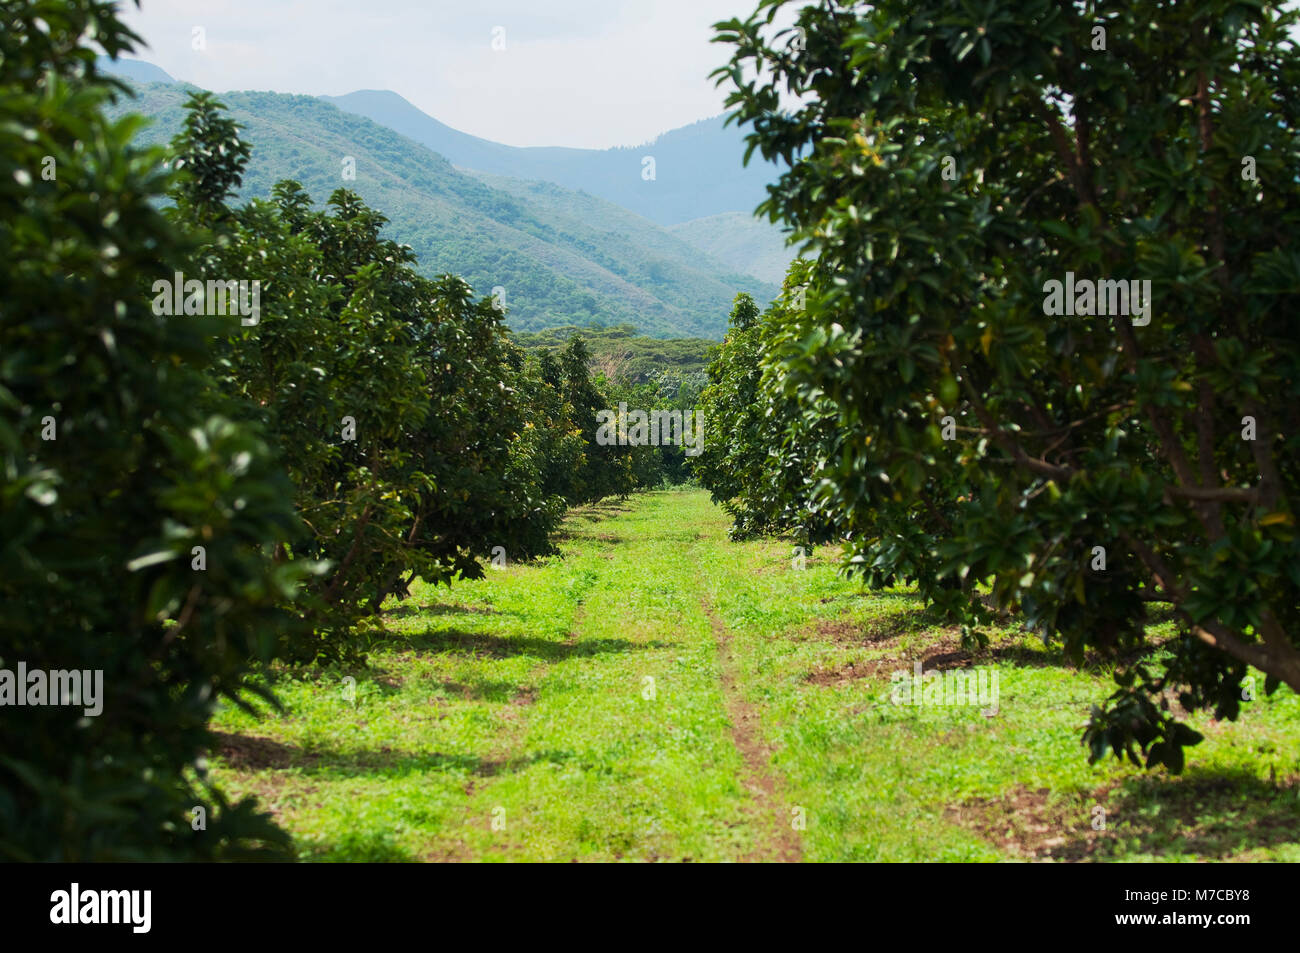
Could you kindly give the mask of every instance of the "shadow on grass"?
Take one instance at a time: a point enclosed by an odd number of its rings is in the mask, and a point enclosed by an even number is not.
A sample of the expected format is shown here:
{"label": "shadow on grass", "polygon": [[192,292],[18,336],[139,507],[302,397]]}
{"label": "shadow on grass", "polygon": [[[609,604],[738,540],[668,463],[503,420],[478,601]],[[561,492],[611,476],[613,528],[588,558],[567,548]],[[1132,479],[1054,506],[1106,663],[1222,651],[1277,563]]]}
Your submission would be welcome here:
{"label": "shadow on grass", "polygon": [[944,622],[938,612],[917,608],[909,608],[898,611],[879,614],[865,621],[841,615],[821,617],[815,620],[816,632],[820,638],[842,643],[872,645],[893,641],[910,634],[924,635],[938,628]]}
{"label": "shadow on grass", "polygon": [[868,621],[862,628],[869,641],[876,641],[886,638],[897,637],[917,631],[936,630],[949,625],[942,613],[936,609],[912,607],[881,615]]}
{"label": "shadow on grass", "polygon": [[1118,655],[1111,655],[1088,651],[1081,662],[1077,663],[1067,655],[1062,645],[1057,642],[1045,647],[1039,642],[1035,647],[1014,641],[1008,644],[993,643],[985,649],[973,652],[962,650],[958,644],[950,644],[941,638],[923,654],[924,668],[943,671],[967,667],[973,664],[1003,663],[1020,668],[1056,668],[1093,676],[1104,675],[1119,667],[1129,666],[1142,659],[1152,658],[1165,649],[1162,642],[1152,642],[1132,651]]}
{"label": "shadow on grass", "polygon": [[640,642],[617,638],[588,639],[576,642],[561,641],[532,636],[504,636],[452,629],[396,636],[389,643],[398,643],[418,652],[438,653],[452,651],[461,651],[471,655],[504,658],[519,656],[533,657],[546,662],[553,662],[617,652],[626,652],[675,647],[680,643],[656,640]]}
{"label": "shadow on grass", "polygon": [[404,603],[384,610],[382,614],[382,618],[404,618],[417,615],[457,615],[464,614],[468,615],[519,616],[518,612],[505,612],[501,610],[489,607],[436,604],[424,605],[408,604]]}
{"label": "shadow on grass", "polygon": [[443,681],[439,683],[444,694],[468,700],[483,701],[499,703],[510,702],[517,704],[528,704],[535,700],[536,691],[533,687],[521,685],[516,682],[485,679],[477,679],[467,682]]}
{"label": "shadow on grass", "polygon": [[569,540],[588,535],[585,531],[591,525],[632,512],[634,508],[629,501],[603,501],[598,503],[585,505],[571,509],[566,518],[566,524],[552,536],[555,541]]}
{"label": "shadow on grass", "polygon": [[[818,619],[816,633],[825,640],[884,649],[901,642],[909,648],[909,656],[923,661],[925,669],[948,670],[967,667],[973,664],[1003,663],[1024,668],[1055,667],[1092,674],[1104,674],[1120,666],[1130,666],[1141,660],[1151,658],[1165,650],[1170,639],[1150,635],[1141,646],[1122,652],[1102,652],[1090,647],[1079,662],[1070,658],[1059,639],[1044,645],[1040,637],[1034,637],[1031,644],[1026,644],[1027,631],[1005,635],[990,627],[983,630],[990,635],[990,644],[982,649],[967,650],[962,647],[959,627],[934,608],[916,606],[877,614],[864,622],[841,616]],[[890,599],[903,595],[885,593]]]}
{"label": "shadow on grass", "polygon": [[249,771],[272,770],[291,770],[304,776],[323,778],[394,778],[416,773],[440,772],[465,777],[493,777],[520,770],[534,763],[566,763],[576,756],[566,751],[546,750],[508,758],[486,758],[470,754],[446,754],[438,752],[413,752],[384,746],[376,750],[344,748],[324,744],[307,748],[266,738],[214,731],[215,741],[212,752],[234,769]]}
{"label": "shadow on grass", "polygon": [[[423,689],[432,692],[440,688],[443,695],[460,699],[493,702],[512,702],[516,704],[530,703],[535,698],[535,688],[516,682],[483,678],[466,681],[434,680],[416,679],[417,684]],[[395,675],[388,669],[373,664],[366,668],[350,671],[356,680],[356,697],[360,700],[376,696],[384,697],[398,695],[406,690],[407,679]]]}
{"label": "shadow on grass", "polygon": [[607,497],[598,502],[579,506],[570,511],[573,516],[586,516],[591,514],[610,515],[631,512],[634,508],[630,498],[617,498]]}
{"label": "shadow on grass", "polygon": [[865,588],[851,594],[849,598],[864,599],[874,599],[910,602],[920,604],[921,596],[914,590],[876,590]]}
{"label": "shadow on grass", "polygon": [[922,662],[924,670],[945,671],[992,663],[1004,663],[1020,668],[1043,668],[1048,667],[1073,668],[1059,648],[1051,650],[1037,649],[1019,645],[998,645],[972,654],[960,649],[933,651],[924,655]]}
{"label": "shadow on grass", "polygon": [[384,831],[374,831],[368,832],[350,831],[334,843],[313,846],[310,853],[305,859],[311,862],[394,863],[414,863],[420,860],[404,848],[391,842],[391,833]]}
{"label": "shadow on grass", "polygon": [[[1013,854],[1032,859],[1071,861],[1125,860],[1140,854],[1162,857],[1177,853],[1209,860],[1225,860],[1245,851],[1300,843],[1300,779],[1294,776],[1283,783],[1268,783],[1245,771],[1190,771],[1184,776],[1154,775],[1130,776],[1088,795],[1054,799],[1046,788],[1034,792],[1021,787],[1001,797],[976,801],[948,809],[949,818]],[[1094,830],[1092,823],[1096,816],[1105,816],[1106,830]]]}
{"label": "shadow on grass", "polygon": [[1206,857],[1221,859],[1246,849],[1300,842],[1300,778],[1281,784],[1267,782],[1245,771],[1192,771],[1182,778],[1151,776],[1128,778],[1111,792],[1112,801],[1118,796],[1117,820],[1120,834],[1136,832],[1143,847],[1156,853],[1162,845],[1176,842],[1184,849]]}

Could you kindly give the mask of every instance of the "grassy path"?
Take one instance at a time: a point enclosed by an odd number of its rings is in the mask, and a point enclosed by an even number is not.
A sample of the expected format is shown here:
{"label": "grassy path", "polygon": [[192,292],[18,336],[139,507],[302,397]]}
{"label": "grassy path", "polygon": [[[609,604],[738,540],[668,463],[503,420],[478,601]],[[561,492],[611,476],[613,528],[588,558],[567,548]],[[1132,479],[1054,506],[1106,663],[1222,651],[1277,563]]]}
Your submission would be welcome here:
{"label": "grassy path", "polygon": [[[960,652],[955,633],[933,623],[907,592],[868,593],[836,576],[827,551],[795,570],[784,543],[729,543],[726,518],[702,492],[660,492],[574,512],[560,558],[489,572],[487,579],[446,588],[419,587],[389,614],[364,668],[280,672],[274,684],[287,712],[257,720],[233,708],[219,713],[212,772],[230,795],[256,794],[294,835],[303,858],[323,860],[739,860],[1300,859],[1300,701],[1289,691],[1251,704],[1236,726],[1194,721],[1207,735],[1181,778],[1086,763],[1078,738],[1089,705],[1109,692],[1104,670],[1074,671],[1025,634],[1004,631],[989,654],[972,660]],[[892,704],[891,676],[917,663],[938,670],[984,669],[1000,676],[997,714],[972,707]]]}
{"label": "grassy path", "polygon": [[801,842],[797,835],[793,813],[797,807],[787,809],[780,796],[780,784],[770,766],[771,753],[764,741],[760,713],[745,698],[740,682],[741,675],[731,634],[707,602],[706,609],[717,645],[724,698],[731,727],[733,744],[744,760],[744,783],[751,796],[749,813],[758,849],[749,859],[794,862],[801,860]]}

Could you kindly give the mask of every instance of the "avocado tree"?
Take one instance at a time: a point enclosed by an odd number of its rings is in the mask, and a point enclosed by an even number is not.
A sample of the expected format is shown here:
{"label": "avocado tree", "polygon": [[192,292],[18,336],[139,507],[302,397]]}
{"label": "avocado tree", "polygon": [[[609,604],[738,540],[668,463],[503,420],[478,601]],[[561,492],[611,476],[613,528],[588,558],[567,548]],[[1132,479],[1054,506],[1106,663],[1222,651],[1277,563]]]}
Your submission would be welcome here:
{"label": "avocado tree", "polygon": [[[511,342],[502,321],[504,314],[489,298],[474,299],[471,287],[459,277],[445,275],[435,281],[413,280],[421,288],[417,348],[426,369],[430,408],[414,439],[420,469],[432,478],[420,495],[405,539],[433,563],[418,571],[429,582],[444,582],[456,577],[477,578],[483,574],[482,561],[494,559],[523,560],[554,551],[551,538],[564,512],[564,498],[543,486],[544,457],[551,434],[542,424],[542,409],[528,400],[536,391],[527,376],[523,351]],[[400,594],[418,570],[407,567],[407,579],[388,588]]]}
{"label": "avocado tree", "polygon": [[288,838],[248,800],[231,805],[207,777],[200,759],[213,744],[207,721],[221,698],[243,704],[251,661],[265,659],[297,623],[287,611],[303,566],[275,565],[271,552],[297,532],[288,483],[257,431],[207,408],[209,342],[219,323],[205,315],[176,314],[150,304],[150,284],[189,269],[193,244],[157,211],[169,182],[161,151],[131,145],[139,120],[107,121],[103,112],[118,88],[96,72],[94,44],[115,57],[136,42],[110,3],[69,0],[62,3],[4,3],[0,13],[0,404],[0,859],[29,861],[179,860],[287,856]]}
{"label": "avocado tree", "polygon": [[503,549],[510,560],[549,553],[564,501],[544,486],[544,441],[521,394],[526,389],[524,353],[509,341],[501,312],[453,275],[431,280],[417,273],[412,251],[382,236],[386,219],[349,190],[337,189],[322,210],[296,181],[276,184],[271,199],[229,207],[252,150],[212,95],[199,92],[187,102],[187,119],[171,147],[182,176],[173,192],[176,217],[204,236],[202,271],[205,278],[259,280],[261,314],[254,320],[230,316],[217,371],[222,387],[213,399],[239,407],[273,434],[296,489],[295,503],[307,532],[277,554],[325,570],[303,604],[313,631],[284,652],[298,658],[355,654],[351,632],[361,618],[379,611],[389,595],[404,596],[415,577],[434,583],[482,575],[481,561]]}
{"label": "avocado tree", "polygon": [[839,452],[834,406],[824,399],[809,407],[783,391],[776,345],[789,321],[798,322],[815,272],[812,262],[796,260],[787,274],[782,295],[762,314],[748,293],[737,294],[730,317],[731,328],[707,370],[708,381],[699,401],[705,429],[704,449],[693,465],[697,477],[733,520],[732,535],[739,539],[761,534],[786,534],[805,546],[828,542],[838,536],[833,513],[822,508],[816,497],[827,459]]}
{"label": "avocado tree", "polygon": [[582,459],[574,479],[570,503],[593,502],[612,495],[626,496],[635,487],[630,448],[612,443],[602,443],[599,438],[598,413],[603,410],[615,410],[604,377],[592,378],[590,371],[590,355],[585,342],[575,333],[560,354],[557,362],[562,382],[562,390],[573,429],[581,435],[584,445]]}
{"label": "avocado tree", "polygon": [[252,150],[220,103],[207,93],[196,93],[186,103],[187,119],[170,147],[179,176],[173,188],[173,219],[203,242],[193,264],[199,282],[248,282],[257,288],[257,314],[248,316],[226,306],[214,375],[219,384],[207,399],[240,413],[271,434],[296,489],[292,499],[306,532],[277,551],[277,558],[322,571],[301,604],[310,626],[294,644],[280,647],[284,657],[349,654],[348,637],[357,620],[376,609],[382,587],[375,584],[395,562],[419,562],[406,534],[425,475],[417,467],[415,434],[428,412],[424,371],[417,357],[412,302],[420,299],[409,251],[379,236],[386,219],[346,189],[335,190],[325,211],[316,208],[297,182],[278,183],[271,202],[255,201],[235,210],[229,205]]}
{"label": "avocado tree", "polygon": [[[886,0],[868,6],[832,0],[798,10],[793,30],[773,31],[781,0],[762,0],[753,16],[716,25],[734,56],[717,74],[754,151],[792,162],[761,209],[791,226],[828,277],[779,345],[784,388],[811,409],[824,395],[838,409],[844,452],[830,462],[822,492],[851,535],[851,567],[903,566],[976,629],[984,617],[969,583],[988,584],[993,598],[1080,658],[1086,647],[1113,653],[1142,647],[1150,603],[1171,603],[1180,630],[1164,661],[1121,666],[1116,690],[1084,734],[1094,760],[1109,753],[1179,769],[1196,734],[1177,720],[1172,703],[1233,719],[1251,693],[1250,668],[1262,671],[1267,692],[1284,683],[1300,691],[1300,548],[1293,509],[1300,486],[1300,337],[1295,332],[1300,259],[1288,245],[1300,221],[1296,136],[1300,63],[1289,35],[1297,18],[1270,3],[1060,2],[1025,0],[974,8],[929,0]],[[939,578],[963,580],[943,597]]]}

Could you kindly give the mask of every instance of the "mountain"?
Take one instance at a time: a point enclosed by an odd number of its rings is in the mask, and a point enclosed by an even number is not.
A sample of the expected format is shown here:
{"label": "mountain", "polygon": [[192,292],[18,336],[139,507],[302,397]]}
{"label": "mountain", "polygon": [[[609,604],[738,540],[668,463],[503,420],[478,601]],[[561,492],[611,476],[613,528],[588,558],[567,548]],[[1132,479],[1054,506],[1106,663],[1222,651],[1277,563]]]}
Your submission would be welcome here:
{"label": "mountain", "polygon": [[[584,230],[597,233],[599,244],[586,250],[593,256],[612,260],[636,255],[638,250],[662,260],[686,263],[715,260],[719,269],[745,275],[778,289],[792,256],[784,253],[782,236],[776,229],[742,213],[729,213],[665,228],[611,202],[581,190],[575,191],[542,181],[526,180],[467,170],[467,174],[544,212],[549,220],[562,224],[567,232]],[[766,276],[754,274],[749,266],[756,261],[767,271]],[[735,241],[735,247],[728,248],[728,241]]]}
{"label": "mountain", "polygon": [[[766,196],[765,186],[777,178],[779,169],[757,157],[748,167],[741,165],[745,152],[744,133],[736,126],[725,127],[722,116],[708,119],[665,133],[647,145],[600,150],[553,147],[513,147],[485,140],[454,129],[432,118],[393,91],[362,90],[338,97],[323,97],[343,110],[368,117],[439,153],[458,167],[519,179],[548,181],[571,189],[582,189],[665,226],[726,212],[751,212]],[[645,157],[654,159],[654,179],[643,177]]]}
{"label": "mountain", "polygon": [[102,71],[134,83],[154,82],[175,83],[175,79],[159,67],[146,61],[124,58],[114,60],[106,56],[99,56],[96,66]]}
{"label": "mountain", "polygon": [[[509,326],[522,332],[572,324],[633,325],[652,337],[722,337],[734,294],[744,290],[764,304],[776,294],[777,287],[737,272],[647,220],[591,196],[546,185],[477,177],[455,169],[445,158],[378,123],[315,97],[263,92],[233,92],[219,95],[253,147],[241,192],[242,198],[267,197],[274,183],[287,177],[300,181],[317,202],[324,202],[335,188],[348,187],[391,220],[386,235],[412,246],[425,274],[455,273],[467,279],[482,296],[503,286]],[[136,99],[118,105],[117,112],[137,111],[155,120],[140,136],[144,142],[166,143],[181,127],[186,86],[141,83]],[[344,179],[347,157],[355,162],[354,178]]]}
{"label": "mountain", "polygon": [[786,247],[783,233],[770,223],[743,212],[726,212],[669,226],[668,231],[733,269],[776,285],[782,282],[791,261],[796,257],[794,249]]}

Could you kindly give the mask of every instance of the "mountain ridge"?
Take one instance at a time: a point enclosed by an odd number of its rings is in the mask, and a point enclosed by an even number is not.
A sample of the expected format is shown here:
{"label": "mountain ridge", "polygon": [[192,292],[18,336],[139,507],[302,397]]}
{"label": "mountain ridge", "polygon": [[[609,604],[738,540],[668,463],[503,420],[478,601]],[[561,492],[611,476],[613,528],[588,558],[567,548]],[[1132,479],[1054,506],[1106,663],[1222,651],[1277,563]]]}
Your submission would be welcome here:
{"label": "mountain ridge", "polygon": [[151,82],[174,83],[180,82],[155,64],[144,60],[122,57],[115,60],[105,55],[97,58],[97,68],[104,72],[135,82]]}
{"label": "mountain ridge", "polygon": [[777,177],[777,167],[760,161],[744,166],[745,145],[742,131],[727,125],[720,115],[667,131],[642,146],[622,146],[601,150],[554,146],[517,147],[496,143],[455,129],[427,114],[392,90],[360,90],[340,96],[320,97],[346,111],[366,116],[433,150],[463,169],[527,180],[536,179],[595,194],[667,227],[724,212],[751,211],[766,197],[766,185]]}

